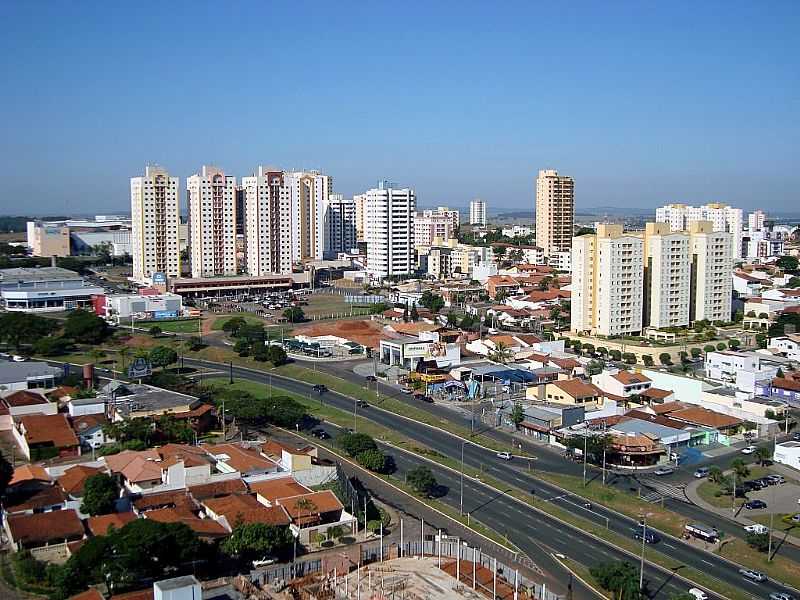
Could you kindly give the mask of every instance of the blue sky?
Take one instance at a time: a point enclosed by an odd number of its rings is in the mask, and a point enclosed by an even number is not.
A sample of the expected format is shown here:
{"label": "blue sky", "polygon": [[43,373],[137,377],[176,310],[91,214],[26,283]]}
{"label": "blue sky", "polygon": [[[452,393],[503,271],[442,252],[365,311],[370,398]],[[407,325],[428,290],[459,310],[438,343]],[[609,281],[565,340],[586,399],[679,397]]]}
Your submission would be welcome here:
{"label": "blue sky", "polygon": [[4,1],[0,11],[7,25],[0,44],[5,84],[0,99],[4,123],[0,156],[6,166],[0,213],[128,211],[129,177],[138,175],[148,161],[162,164],[183,180],[205,163],[216,164],[240,178],[261,164],[320,169],[334,176],[335,189],[350,196],[385,178],[416,188],[421,204],[465,205],[476,195],[488,201],[490,208],[532,210],[534,177],[539,168],[555,168],[576,178],[577,206],[648,207],[672,201],[724,201],[746,208],[789,210],[800,206],[800,2],[465,2],[135,2],[137,3]]}

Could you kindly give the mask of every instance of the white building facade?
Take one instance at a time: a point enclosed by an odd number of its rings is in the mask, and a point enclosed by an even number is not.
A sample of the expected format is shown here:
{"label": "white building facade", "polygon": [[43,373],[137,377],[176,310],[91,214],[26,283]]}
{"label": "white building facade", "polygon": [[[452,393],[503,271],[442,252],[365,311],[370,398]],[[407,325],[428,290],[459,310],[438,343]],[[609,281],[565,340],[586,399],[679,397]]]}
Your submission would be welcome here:
{"label": "white building facade", "polygon": [[709,221],[697,221],[690,224],[692,295],[690,302],[690,323],[697,320],[722,321],[726,322],[731,320],[733,259],[732,254],[733,234],[722,231],[715,231]]}
{"label": "white building facade", "polygon": [[483,200],[475,199],[470,202],[469,215],[469,219],[470,225],[483,226],[487,225],[487,217],[486,204]]}
{"label": "white building facade", "polygon": [[743,210],[719,203],[711,203],[698,207],[681,204],[671,204],[656,209],[656,221],[669,223],[673,231],[688,231],[692,223],[699,221],[711,221],[714,232],[729,232],[732,236],[732,256],[737,259],[743,256],[742,240],[743,234]]}
{"label": "white building facade", "polygon": [[645,283],[644,287],[645,297],[645,324],[659,329],[667,327],[680,327],[689,325],[691,280],[689,235],[684,232],[672,232],[667,223],[647,223],[645,233]]}
{"label": "white building facade", "polygon": [[237,275],[236,260],[236,178],[225,174],[222,170],[216,167],[204,165],[200,172],[187,178],[187,190],[189,209],[189,226],[192,278]]}
{"label": "white building facade", "polygon": [[133,279],[142,282],[150,280],[154,273],[162,273],[169,277],[179,277],[180,271],[179,233],[180,218],[179,195],[179,178],[170,176],[166,169],[156,166],[147,166],[143,177],[134,177],[130,179],[132,220],[131,251],[133,262]]}
{"label": "white building facade", "polygon": [[284,184],[284,174],[281,170],[260,166],[254,175],[242,178],[242,186],[244,190],[245,219],[246,261],[248,275],[259,276],[274,273],[291,274],[291,244],[289,223],[291,192]]}
{"label": "white building facade", "polygon": [[380,278],[411,273],[414,269],[414,219],[416,211],[416,198],[414,190],[409,188],[396,189],[389,182],[383,181],[375,188],[368,190],[365,194],[364,223],[367,246],[367,271],[374,278]]}
{"label": "white building facade", "polygon": [[335,258],[341,252],[351,252],[357,245],[355,204],[352,198],[346,198],[340,194],[329,194],[328,199],[324,206],[324,220],[323,224],[324,238],[324,258]]}

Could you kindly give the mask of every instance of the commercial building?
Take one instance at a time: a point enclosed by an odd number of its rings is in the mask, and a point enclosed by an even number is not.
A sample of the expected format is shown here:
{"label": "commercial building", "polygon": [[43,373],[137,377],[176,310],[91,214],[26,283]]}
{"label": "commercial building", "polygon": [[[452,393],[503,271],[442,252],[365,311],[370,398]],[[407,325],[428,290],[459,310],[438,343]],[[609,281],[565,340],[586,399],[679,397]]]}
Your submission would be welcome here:
{"label": "commercial building", "polygon": [[365,192],[365,235],[367,243],[367,271],[374,278],[381,278],[412,273],[414,269],[414,218],[416,210],[416,198],[414,190],[409,188],[396,189],[390,182],[383,181],[376,187]]}
{"label": "commercial building", "polygon": [[92,308],[92,296],[104,293],[102,288],[88,285],[78,273],[58,267],[39,267],[37,268],[13,268],[0,270],[0,303],[7,311],[30,312],[56,312],[70,310],[77,308]]}
{"label": "commercial building", "polygon": [[732,245],[734,241],[734,234],[716,230],[709,221],[695,221],[690,224],[689,229],[690,236],[691,272],[690,323],[699,320],[720,321],[730,321],[732,313],[732,276],[733,268]]}
{"label": "commercial building", "polygon": [[124,319],[135,319],[150,320],[167,319],[179,317],[182,313],[182,296],[175,294],[166,293],[155,295],[117,295],[100,297],[94,311],[101,316],[112,319],[118,323]]}
{"label": "commercial building", "polygon": [[189,216],[189,227],[191,258],[191,271],[193,277],[206,277],[232,275],[237,274],[236,255],[236,178],[228,175],[218,168],[204,165],[199,173],[190,176],[187,180],[187,189]]}
{"label": "commercial building", "polygon": [[98,215],[93,220],[81,219],[72,219],[53,221],[28,221],[27,226],[27,244],[33,256],[68,256],[94,253],[99,246],[105,246],[113,257],[131,254],[131,220],[125,217]]}
{"label": "commercial building", "polygon": [[689,325],[689,313],[691,280],[689,236],[684,232],[672,232],[667,223],[646,223],[644,246],[644,291],[645,297],[643,322],[654,328],[680,327]]}
{"label": "commercial building", "polygon": [[536,245],[544,249],[545,256],[549,256],[553,253],[571,249],[573,235],[574,213],[574,182],[572,177],[560,176],[556,170],[540,170],[536,182]]}
{"label": "commercial building", "polygon": [[63,375],[63,369],[51,366],[43,362],[21,362],[1,361],[0,366],[0,393],[38,388],[52,388],[57,380]]}
{"label": "commercial building", "polygon": [[701,206],[689,206],[682,204],[672,204],[661,207],[656,210],[656,221],[668,223],[673,231],[688,231],[692,223],[699,221],[710,221],[714,232],[726,232],[731,234],[733,238],[731,251],[734,258],[743,257],[742,239],[743,219],[743,213],[741,209],[735,208],[719,203],[711,203]]}
{"label": "commercial building", "polygon": [[774,449],[773,458],[776,463],[783,464],[791,467],[800,470],[800,442],[796,441],[789,441],[777,444],[776,444]]}
{"label": "commercial building", "polygon": [[475,199],[470,202],[469,215],[469,221],[470,225],[483,226],[487,225],[487,213],[485,200]]}
{"label": "commercial building", "polygon": [[131,253],[133,260],[133,279],[140,282],[150,281],[155,273],[159,273],[169,277],[176,277],[180,275],[180,259],[179,236],[180,214],[178,189],[180,180],[176,177],[171,177],[165,169],[157,166],[146,166],[144,177],[134,177],[130,179],[132,226]]}
{"label": "commercial building", "polygon": [[44,257],[51,256],[63,257],[70,256],[71,252],[70,235],[70,230],[68,226],[61,224],[53,224],[37,222],[28,222],[28,239],[27,243],[31,250],[32,255]]}
{"label": "commercial building", "polygon": [[341,194],[329,194],[324,210],[324,258],[329,259],[336,258],[340,252],[351,252],[357,245],[356,216],[356,204],[352,198],[346,198]]}
{"label": "commercial building", "polygon": [[622,225],[600,224],[595,234],[587,234],[574,238],[572,245],[571,329],[576,332],[607,336],[631,334],[641,332],[643,315],[643,241],[640,237],[623,234]]}

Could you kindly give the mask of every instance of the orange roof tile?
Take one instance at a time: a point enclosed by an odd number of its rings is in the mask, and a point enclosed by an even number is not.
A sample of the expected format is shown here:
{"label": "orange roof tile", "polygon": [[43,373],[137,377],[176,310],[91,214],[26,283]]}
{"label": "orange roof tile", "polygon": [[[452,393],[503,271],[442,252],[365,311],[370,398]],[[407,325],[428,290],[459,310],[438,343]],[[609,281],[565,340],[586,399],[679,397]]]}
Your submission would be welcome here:
{"label": "orange roof tile", "polygon": [[572,397],[578,399],[591,396],[602,396],[602,391],[593,384],[577,379],[555,381],[551,383]]}
{"label": "orange roof tile", "polygon": [[25,438],[29,445],[51,443],[57,448],[65,448],[78,446],[79,442],[67,419],[64,414],[56,414],[52,415],[28,415],[21,417],[20,421],[25,430]]}
{"label": "orange roof tile", "polygon": [[713,428],[721,428],[737,426],[742,423],[742,420],[734,417],[697,406],[692,406],[676,411],[670,412],[669,416],[674,419]]}
{"label": "orange roof tile", "polygon": [[243,473],[252,471],[269,469],[277,467],[277,463],[263,456],[257,451],[234,444],[220,444],[204,446],[208,452],[217,457],[225,455],[229,458],[218,458],[229,465],[236,470]]}
{"label": "orange roof tile", "polygon": [[[301,518],[310,514],[322,514],[330,512],[343,510],[343,506],[334,493],[330,490],[324,490],[316,492],[278,499],[275,501],[285,508],[289,514],[294,519]],[[302,501],[306,500],[313,506],[310,509],[302,508]]]}
{"label": "orange roof tile", "polygon": [[194,498],[198,500],[229,495],[237,493],[243,493],[247,492],[247,485],[240,479],[233,479],[192,486],[189,487],[189,491]]}
{"label": "orange roof tile", "polygon": [[279,506],[267,507],[258,502],[252,495],[238,494],[219,498],[205,500],[203,504],[206,508],[217,515],[224,516],[231,527],[235,527],[238,522],[247,523],[265,523],[275,525],[286,525],[290,523],[290,519],[284,508]]}
{"label": "orange roof tile", "polygon": [[69,468],[58,478],[58,482],[64,492],[73,496],[81,496],[83,492],[84,486],[87,479],[92,476],[103,472],[103,469],[99,468],[90,467],[83,465],[76,465]]}
{"label": "orange roof tile", "polygon": [[61,541],[65,539],[78,539],[84,536],[84,526],[74,510],[59,510],[48,512],[31,514],[13,515],[9,516],[7,520],[10,531],[15,542],[20,542],[33,545],[42,544],[53,541]]}
{"label": "orange roof tile", "polygon": [[95,536],[107,535],[111,527],[118,529],[122,529],[126,524],[138,519],[134,513],[130,512],[114,513],[103,515],[94,516],[87,519],[87,529]]}
{"label": "orange roof tile", "polygon": [[10,487],[23,482],[34,481],[41,481],[50,482],[51,478],[44,468],[38,465],[30,464],[26,464],[14,469],[13,475],[8,485]]}
{"label": "orange roof tile", "polygon": [[624,385],[638,384],[651,382],[653,380],[642,374],[625,370],[622,370],[611,376]]}
{"label": "orange roof tile", "polygon": [[280,478],[267,480],[249,484],[251,491],[260,495],[271,503],[280,498],[295,496],[308,493],[312,491],[298,482],[292,477],[282,477]]}

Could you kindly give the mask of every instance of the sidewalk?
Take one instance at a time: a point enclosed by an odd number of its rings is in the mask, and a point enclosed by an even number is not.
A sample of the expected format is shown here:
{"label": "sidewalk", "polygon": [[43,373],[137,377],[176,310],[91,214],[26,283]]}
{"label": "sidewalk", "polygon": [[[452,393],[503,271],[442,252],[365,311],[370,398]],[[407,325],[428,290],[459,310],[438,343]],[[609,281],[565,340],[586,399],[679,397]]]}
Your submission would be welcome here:
{"label": "sidewalk", "polygon": [[[701,498],[697,491],[698,487],[707,480],[703,479],[698,479],[688,484],[685,489],[686,496],[690,502],[701,508],[744,526],[756,524],[756,522],[742,515],[741,511],[734,515],[730,509],[717,507],[710,504]],[[780,537],[785,542],[800,547],[800,537],[788,534],[784,531],[775,529],[773,533],[776,537]],[[785,476],[795,478],[796,474],[791,472],[783,473],[781,469],[774,469]],[[782,465],[773,465],[773,467],[778,466]]]}

